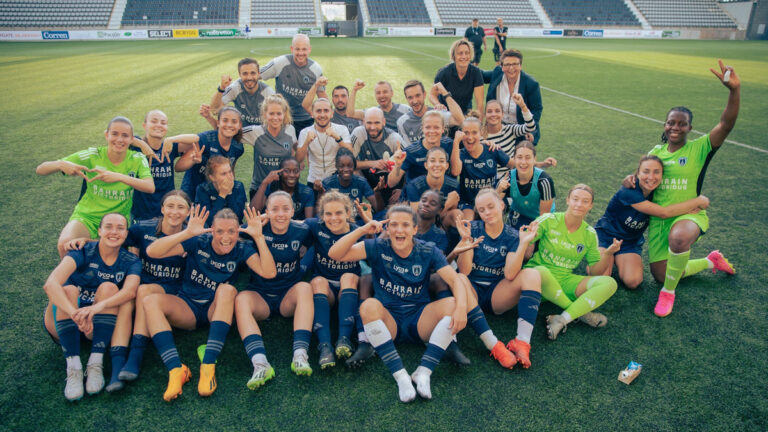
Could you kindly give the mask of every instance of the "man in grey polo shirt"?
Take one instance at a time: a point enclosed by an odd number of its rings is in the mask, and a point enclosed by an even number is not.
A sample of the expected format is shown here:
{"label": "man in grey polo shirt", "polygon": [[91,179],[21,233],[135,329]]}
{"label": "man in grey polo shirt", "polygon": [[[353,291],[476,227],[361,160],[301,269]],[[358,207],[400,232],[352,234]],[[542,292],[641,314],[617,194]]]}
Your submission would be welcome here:
{"label": "man in grey polo shirt", "polygon": [[357,166],[372,188],[378,188],[376,192],[381,194],[382,202],[390,204],[396,202],[399,195],[393,197],[393,190],[386,187],[386,181],[389,171],[388,161],[398,150],[402,150],[403,140],[399,134],[391,129],[385,127],[386,121],[382,110],[376,106],[366,110],[364,116],[364,125],[355,128],[351,135],[351,142],[354,154],[358,161]]}
{"label": "man in grey polo shirt", "polygon": [[[410,110],[408,106],[404,104],[395,103],[392,101],[393,91],[391,84],[386,81],[379,81],[374,88],[374,94],[379,108],[383,113],[387,127],[395,131],[397,128],[397,123],[398,119]],[[356,80],[351,92],[348,103],[347,112],[354,117],[362,120],[364,115],[364,110],[355,110],[355,104],[357,93],[359,90],[365,87],[365,82],[360,80]]]}
{"label": "man in grey polo shirt", "polygon": [[[425,92],[423,84],[417,80],[410,80],[405,85],[404,92],[411,109],[397,121],[397,128],[398,132],[404,141],[404,147],[417,142],[423,137],[422,128],[422,117],[428,111],[434,109],[427,106],[425,102]],[[464,116],[461,109],[458,104],[440,82],[432,86],[431,92],[444,97],[448,106],[448,111],[444,109],[440,110],[446,126],[455,126],[460,125],[464,120]]]}
{"label": "man in grey polo shirt", "polygon": [[[302,107],[302,103],[308,91],[322,74],[322,69],[320,65],[309,58],[311,50],[309,37],[304,34],[296,34],[293,38],[291,46],[291,54],[280,56],[273,59],[266,65],[260,69],[261,77],[265,80],[275,78],[275,90],[287,100],[290,106],[295,130],[300,131],[314,123],[310,114]],[[324,98],[328,97],[323,86],[317,89],[318,97]]]}
{"label": "man in grey polo shirt", "polygon": [[245,58],[238,62],[238,70],[239,78],[233,82],[231,76],[226,74],[221,76],[221,82],[211,101],[211,111],[214,115],[224,106],[231,103],[240,111],[243,127],[260,124],[260,108],[265,98],[275,93],[273,89],[260,80],[259,65],[255,59]]}

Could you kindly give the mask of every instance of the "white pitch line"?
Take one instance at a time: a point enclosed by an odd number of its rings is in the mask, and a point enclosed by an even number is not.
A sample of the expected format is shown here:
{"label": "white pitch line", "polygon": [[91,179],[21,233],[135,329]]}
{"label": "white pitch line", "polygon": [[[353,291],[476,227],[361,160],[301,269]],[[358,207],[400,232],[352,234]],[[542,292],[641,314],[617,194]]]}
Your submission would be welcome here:
{"label": "white pitch line", "polygon": [[[608,105],[593,101],[577,96],[553,89],[547,87],[541,86],[542,89],[567,97],[604,108],[649,121],[660,124],[664,124],[663,121],[632,112]],[[768,150],[756,147],[729,139],[724,140],[731,144],[768,154]],[[704,132],[694,129],[691,131],[700,135],[704,135],[708,132]]]}
{"label": "white pitch line", "polygon": [[[567,97],[571,98],[603,108],[611,110],[639,118],[659,124],[664,124],[663,121],[649,117],[636,113],[587,99],[543,86],[541,86],[542,89]],[[361,40],[362,42],[398,50],[405,51],[442,60],[450,60],[446,58],[437,56],[427,53],[409,49],[386,44]],[[768,150],[760,148],[732,140],[726,138],[725,142],[759,152],[768,154]],[[691,131],[703,136],[706,132],[695,130]],[[554,50],[558,53],[551,56],[560,55],[560,51]]]}

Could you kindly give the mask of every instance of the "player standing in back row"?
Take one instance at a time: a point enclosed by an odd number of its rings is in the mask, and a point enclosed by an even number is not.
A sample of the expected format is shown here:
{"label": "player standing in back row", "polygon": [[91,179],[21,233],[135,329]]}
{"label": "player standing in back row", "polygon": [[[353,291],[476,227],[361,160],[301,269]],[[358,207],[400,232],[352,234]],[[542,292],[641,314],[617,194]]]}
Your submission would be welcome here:
{"label": "player standing in back row", "polygon": [[[293,38],[291,46],[291,53],[274,58],[266,65],[260,69],[261,78],[265,80],[274,78],[276,92],[282,95],[288,102],[291,108],[294,128],[297,132],[313,124],[312,116],[302,107],[302,102],[310,89],[322,74],[322,69],[320,65],[309,58],[311,51],[310,41],[308,36],[304,34],[296,34]],[[324,87],[317,87],[317,97],[322,98],[328,98]]]}

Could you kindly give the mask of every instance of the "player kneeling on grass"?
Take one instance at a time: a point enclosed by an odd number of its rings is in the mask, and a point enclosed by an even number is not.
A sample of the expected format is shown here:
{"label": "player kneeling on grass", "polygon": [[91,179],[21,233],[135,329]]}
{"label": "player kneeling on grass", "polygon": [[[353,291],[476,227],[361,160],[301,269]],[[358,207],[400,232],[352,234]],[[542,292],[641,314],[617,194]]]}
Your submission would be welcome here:
{"label": "player kneeling on grass", "polygon": [[[396,205],[389,209],[386,221],[382,222],[372,221],[341,238],[329,250],[329,256],[338,261],[349,262],[367,259],[372,269],[374,289],[374,298],[367,299],[360,305],[360,313],[368,339],[394,376],[399,388],[399,397],[402,402],[409,402],[415,399],[417,393],[425,399],[431,399],[430,375],[439,362],[455,334],[462,330],[466,324],[466,294],[469,284],[465,276],[459,275],[448,265],[444,256],[433,244],[414,239],[417,229],[415,213],[408,205]],[[409,377],[395,348],[393,338],[400,342],[428,343],[427,349],[417,370]],[[428,289],[431,273],[436,271],[453,291],[454,297],[430,302]],[[375,234],[381,231],[384,223],[387,224],[388,239],[368,239],[358,242],[362,236]],[[418,388],[413,388],[412,379]]]}
{"label": "player kneeling on grass", "polygon": [[[179,256],[157,259],[147,256],[147,248],[157,239],[181,232],[190,213],[191,201],[184,191],[172,190],[162,198],[160,211],[163,216],[160,220],[147,220],[137,222],[129,228],[125,246],[133,253],[139,256],[142,262],[141,284],[138,288],[135,303],[135,316],[133,326],[133,335],[130,340],[130,349],[126,360],[125,355],[126,347],[117,345],[114,340],[111,352],[113,371],[111,380],[106,390],[122,388],[122,381],[132,381],[138,378],[141,363],[149,338],[143,304],[144,298],[151,294],[162,293],[176,295],[181,288],[185,257]],[[122,347],[122,357],[115,354]],[[122,363],[121,370],[115,370]]]}
{"label": "player kneeling on grass", "polygon": [[70,176],[78,176],[83,178],[87,185],[69,221],[61,231],[57,246],[61,258],[67,253],[65,245],[74,239],[85,238],[97,238],[99,223],[106,214],[117,212],[128,218],[131,212],[133,192],[135,190],[151,194],[156,190],[147,159],[140,153],[128,149],[134,141],[132,122],[124,117],[115,117],[109,123],[104,135],[107,142],[106,146],[89,148],[66,157],[60,160],[44,162],[37,167],[36,174],[47,175],[57,172]]}
{"label": "player kneeling on grass", "polygon": [[[592,312],[615,293],[617,285],[614,279],[609,276],[601,276],[611,261],[611,257],[621,246],[621,241],[615,240],[601,255],[595,230],[583,220],[593,205],[594,195],[589,185],[577,184],[569,192],[566,202],[568,206],[566,212],[548,213],[537,217],[538,231],[533,241],[538,241],[538,249],[524,267],[537,269],[541,276],[541,292],[543,298],[565,309],[560,315],[551,315],[547,317],[548,337],[554,341],[561,332],[565,332],[567,324],[577,318],[593,327],[602,327],[607,323],[607,319],[603,314]],[[589,265],[588,272],[591,276],[574,275],[572,272],[586,256]]]}
{"label": "player kneeling on grass", "polygon": [[[468,320],[494,357],[505,367],[512,368],[518,361],[525,369],[531,366],[529,355],[531,336],[541,300],[541,277],[535,269],[521,269],[526,249],[537,233],[538,223],[522,227],[518,233],[503,221],[504,203],[494,189],[488,188],[479,190],[475,199],[475,209],[480,217],[481,221],[458,220],[456,225],[462,239],[456,249],[462,249],[469,244],[478,245],[460,253],[457,261],[460,273],[467,275],[472,286],[468,300]],[[518,308],[517,337],[509,342],[506,347],[513,353],[509,355],[502,343],[496,339],[487,327],[483,312],[499,315],[513,308],[516,304]],[[479,322],[485,323],[486,334],[476,327]]]}
{"label": "player kneeling on grass", "polygon": [[[668,112],[662,136],[663,144],[657,145],[648,153],[659,157],[664,163],[663,184],[654,192],[653,202],[663,206],[679,203],[695,198],[700,194],[706,170],[716,151],[720,148],[735,125],[738,116],[740,101],[740,80],[731,66],[727,67],[719,60],[719,71],[709,69],[730,91],[727,104],[718,124],[706,135],[691,141],[687,141],[687,135],[691,132],[693,115],[686,107],[674,107]],[[663,283],[654,312],[660,318],[670,314],[674,304],[676,287],[682,277],[691,275],[706,269],[720,270],[733,275],[735,270],[719,251],[713,251],[705,259],[689,260],[691,247],[709,227],[708,214],[704,210],[694,214],[686,214],[673,218],[663,219],[653,216],[649,225],[649,257],[651,273],[656,280]],[[627,178],[624,187],[633,187],[635,179]]]}
{"label": "player kneeling on grass", "polygon": [[331,346],[330,319],[330,308],[338,298],[338,312],[339,334],[336,344],[335,353],[341,360],[352,355],[351,335],[355,324],[355,316],[358,305],[358,286],[360,274],[360,266],[358,262],[341,262],[331,259],[328,255],[328,251],[336,241],[358,226],[349,222],[352,217],[352,203],[346,195],[337,191],[330,191],[323,195],[318,204],[321,220],[312,218],[305,221],[313,237],[314,252],[311,283],[314,301],[314,329],[318,339],[318,349],[320,353],[319,364],[322,369],[335,365],[334,353]]}
{"label": "player kneeling on grass", "polygon": [[87,243],[80,249],[70,250],[50,275],[43,287],[49,299],[44,316],[45,327],[54,340],[61,344],[67,364],[67,374],[65,396],[70,401],[79,400],[83,395],[83,373],[80,355],[81,333],[92,339],[92,350],[87,365],[87,378],[85,389],[89,394],[96,394],[104,387],[103,366],[103,356],[113,334],[117,318],[118,308],[135,297],[140,278],[141,262],[136,256],[121,248],[127,236],[127,219],[121,213],[108,213],[102,219],[98,227],[99,241]]}
{"label": "player kneeling on grass", "polygon": [[[169,382],[163,397],[168,402],[182,394],[182,386],[192,377],[189,368],[181,363],[171,331],[171,326],[191,331],[210,323],[209,335],[201,365],[198,391],[201,396],[209,396],[216,390],[215,367],[216,359],[222,348],[232,320],[236,289],[232,284],[237,277],[237,269],[243,262],[256,273],[264,277],[274,277],[276,273],[275,264],[264,237],[260,215],[249,209],[244,212],[248,228],[240,228],[237,216],[229,209],[224,209],[215,214],[211,229],[203,227],[209,212],[195,205],[192,211],[186,228],[182,232],[160,238],[147,247],[147,255],[152,258],[164,258],[186,254],[185,274],[178,295],[158,293],[146,296],[143,303],[148,329],[154,343],[169,373]],[[253,239],[253,243],[238,240],[238,231],[246,233]]]}
{"label": "player kneeling on grass", "polygon": [[253,389],[257,388],[273,377],[275,372],[267,360],[264,342],[257,322],[278,314],[286,318],[293,316],[294,329],[293,338],[293,358],[290,369],[298,375],[310,376],[312,372],[308,359],[308,350],[310,343],[314,312],[312,290],[308,283],[301,281],[303,273],[300,266],[302,250],[311,244],[311,234],[309,228],[301,222],[292,221],[294,207],[290,195],[283,191],[277,191],[270,195],[266,203],[266,214],[268,222],[263,229],[263,235],[276,267],[276,275],[266,276],[257,272],[251,272],[251,279],[246,289],[237,294],[235,305],[238,329],[248,356],[251,360],[254,367],[253,375],[247,383],[248,388]]}
{"label": "player kneeling on grass", "polygon": [[635,177],[634,188],[622,187],[610,200],[604,214],[597,223],[595,227],[598,237],[601,252],[611,245],[614,239],[622,240],[621,248],[614,254],[604,274],[610,277],[615,262],[621,280],[628,289],[637,288],[643,280],[642,246],[644,242],[643,234],[648,224],[650,216],[666,219],[688,214],[695,214],[709,206],[709,199],[701,195],[691,199],[664,207],[652,202],[654,191],[661,185],[664,168],[663,162],[657,156],[648,155],[641,158]]}

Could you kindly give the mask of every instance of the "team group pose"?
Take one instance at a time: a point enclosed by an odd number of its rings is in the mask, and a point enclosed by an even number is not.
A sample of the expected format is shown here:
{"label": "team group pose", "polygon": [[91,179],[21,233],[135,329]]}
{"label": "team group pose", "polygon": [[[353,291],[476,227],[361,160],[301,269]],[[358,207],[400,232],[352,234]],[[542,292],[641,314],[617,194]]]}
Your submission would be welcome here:
{"label": "team group pose", "polygon": [[[451,45],[451,63],[438,71],[428,95],[420,81],[410,79],[402,88],[407,104],[395,103],[392,83],[381,80],[375,85],[376,107],[354,108],[365,83],[358,80],[349,88],[323,75],[321,66],[310,58],[310,38],[301,34],[293,38],[290,54],[274,58],[260,69],[258,60],[246,58],[238,62],[238,80],[224,74],[210,103],[199,110],[214,129],[197,134],[166,136],[170,125],[164,112],[153,108],[143,119],[144,136],[135,136],[131,122],[122,116],[110,120],[105,132],[106,144],[38,165],[37,174],[61,173],[82,178],[84,192],[56,244],[61,260],[43,285],[49,301],[44,314],[44,328],[63,349],[66,365],[65,397],[69,400],[138,383],[150,339],[167,369],[166,402],[178,398],[194,373],[199,374],[197,394],[210,397],[217,388],[216,364],[234,319],[253,372],[245,385],[253,391],[277,376],[280,368],[268,360],[266,346],[281,342],[261,333],[260,321],[283,316],[293,322],[291,372],[310,377],[315,356],[321,372],[342,360],[355,367],[377,354],[395,380],[401,402],[432,398],[431,375],[442,359],[469,364],[456,342],[456,335],[468,325],[502,368],[533,366],[532,338],[541,302],[551,302],[562,312],[546,316],[546,336],[555,341],[574,320],[596,328],[606,326],[609,317],[596,310],[616,293],[617,279],[629,290],[642,285],[644,232],[648,228],[649,267],[655,281],[663,283],[654,312],[659,318],[671,314],[680,279],[708,269],[734,274],[734,268],[717,249],[701,259],[690,259],[692,245],[708,230],[709,199],[701,194],[705,171],[737,121],[741,83],[735,71],[721,63],[712,72],[730,93],[719,123],[707,135],[688,141],[694,115],[682,105],[668,111],[661,143],[640,159],[636,173],[626,177],[594,228],[584,220],[595,203],[595,190],[578,183],[565,194],[565,211],[555,212],[557,159],[536,157],[542,107],[538,83],[522,71],[522,52],[506,48],[506,29],[500,21],[494,33],[495,70],[482,72],[476,65],[483,39],[476,35]],[[208,328],[208,339],[199,347],[200,368],[187,367],[176,349],[174,329]],[[485,315],[503,315],[516,307],[516,335],[495,335]],[[427,347],[416,369],[407,368],[396,349],[399,343],[416,343]],[[235,179],[236,161],[250,148],[254,149],[250,188]],[[81,335],[93,342],[84,373],[80,355]],[[103,357],[108,348],[112,363],[108,382],[104,378]],[[249,274],[248,286],[235,287],[241,269]],[[174,172],[185,172],[180,189],[175,189]],[[586,260],[586,275],[575,271]],[[331,326],[334,315],[339,317],[336,332]],[[330,100],[324,88],[334,84]],[[263,80],[275,78],[274,90]]]}

